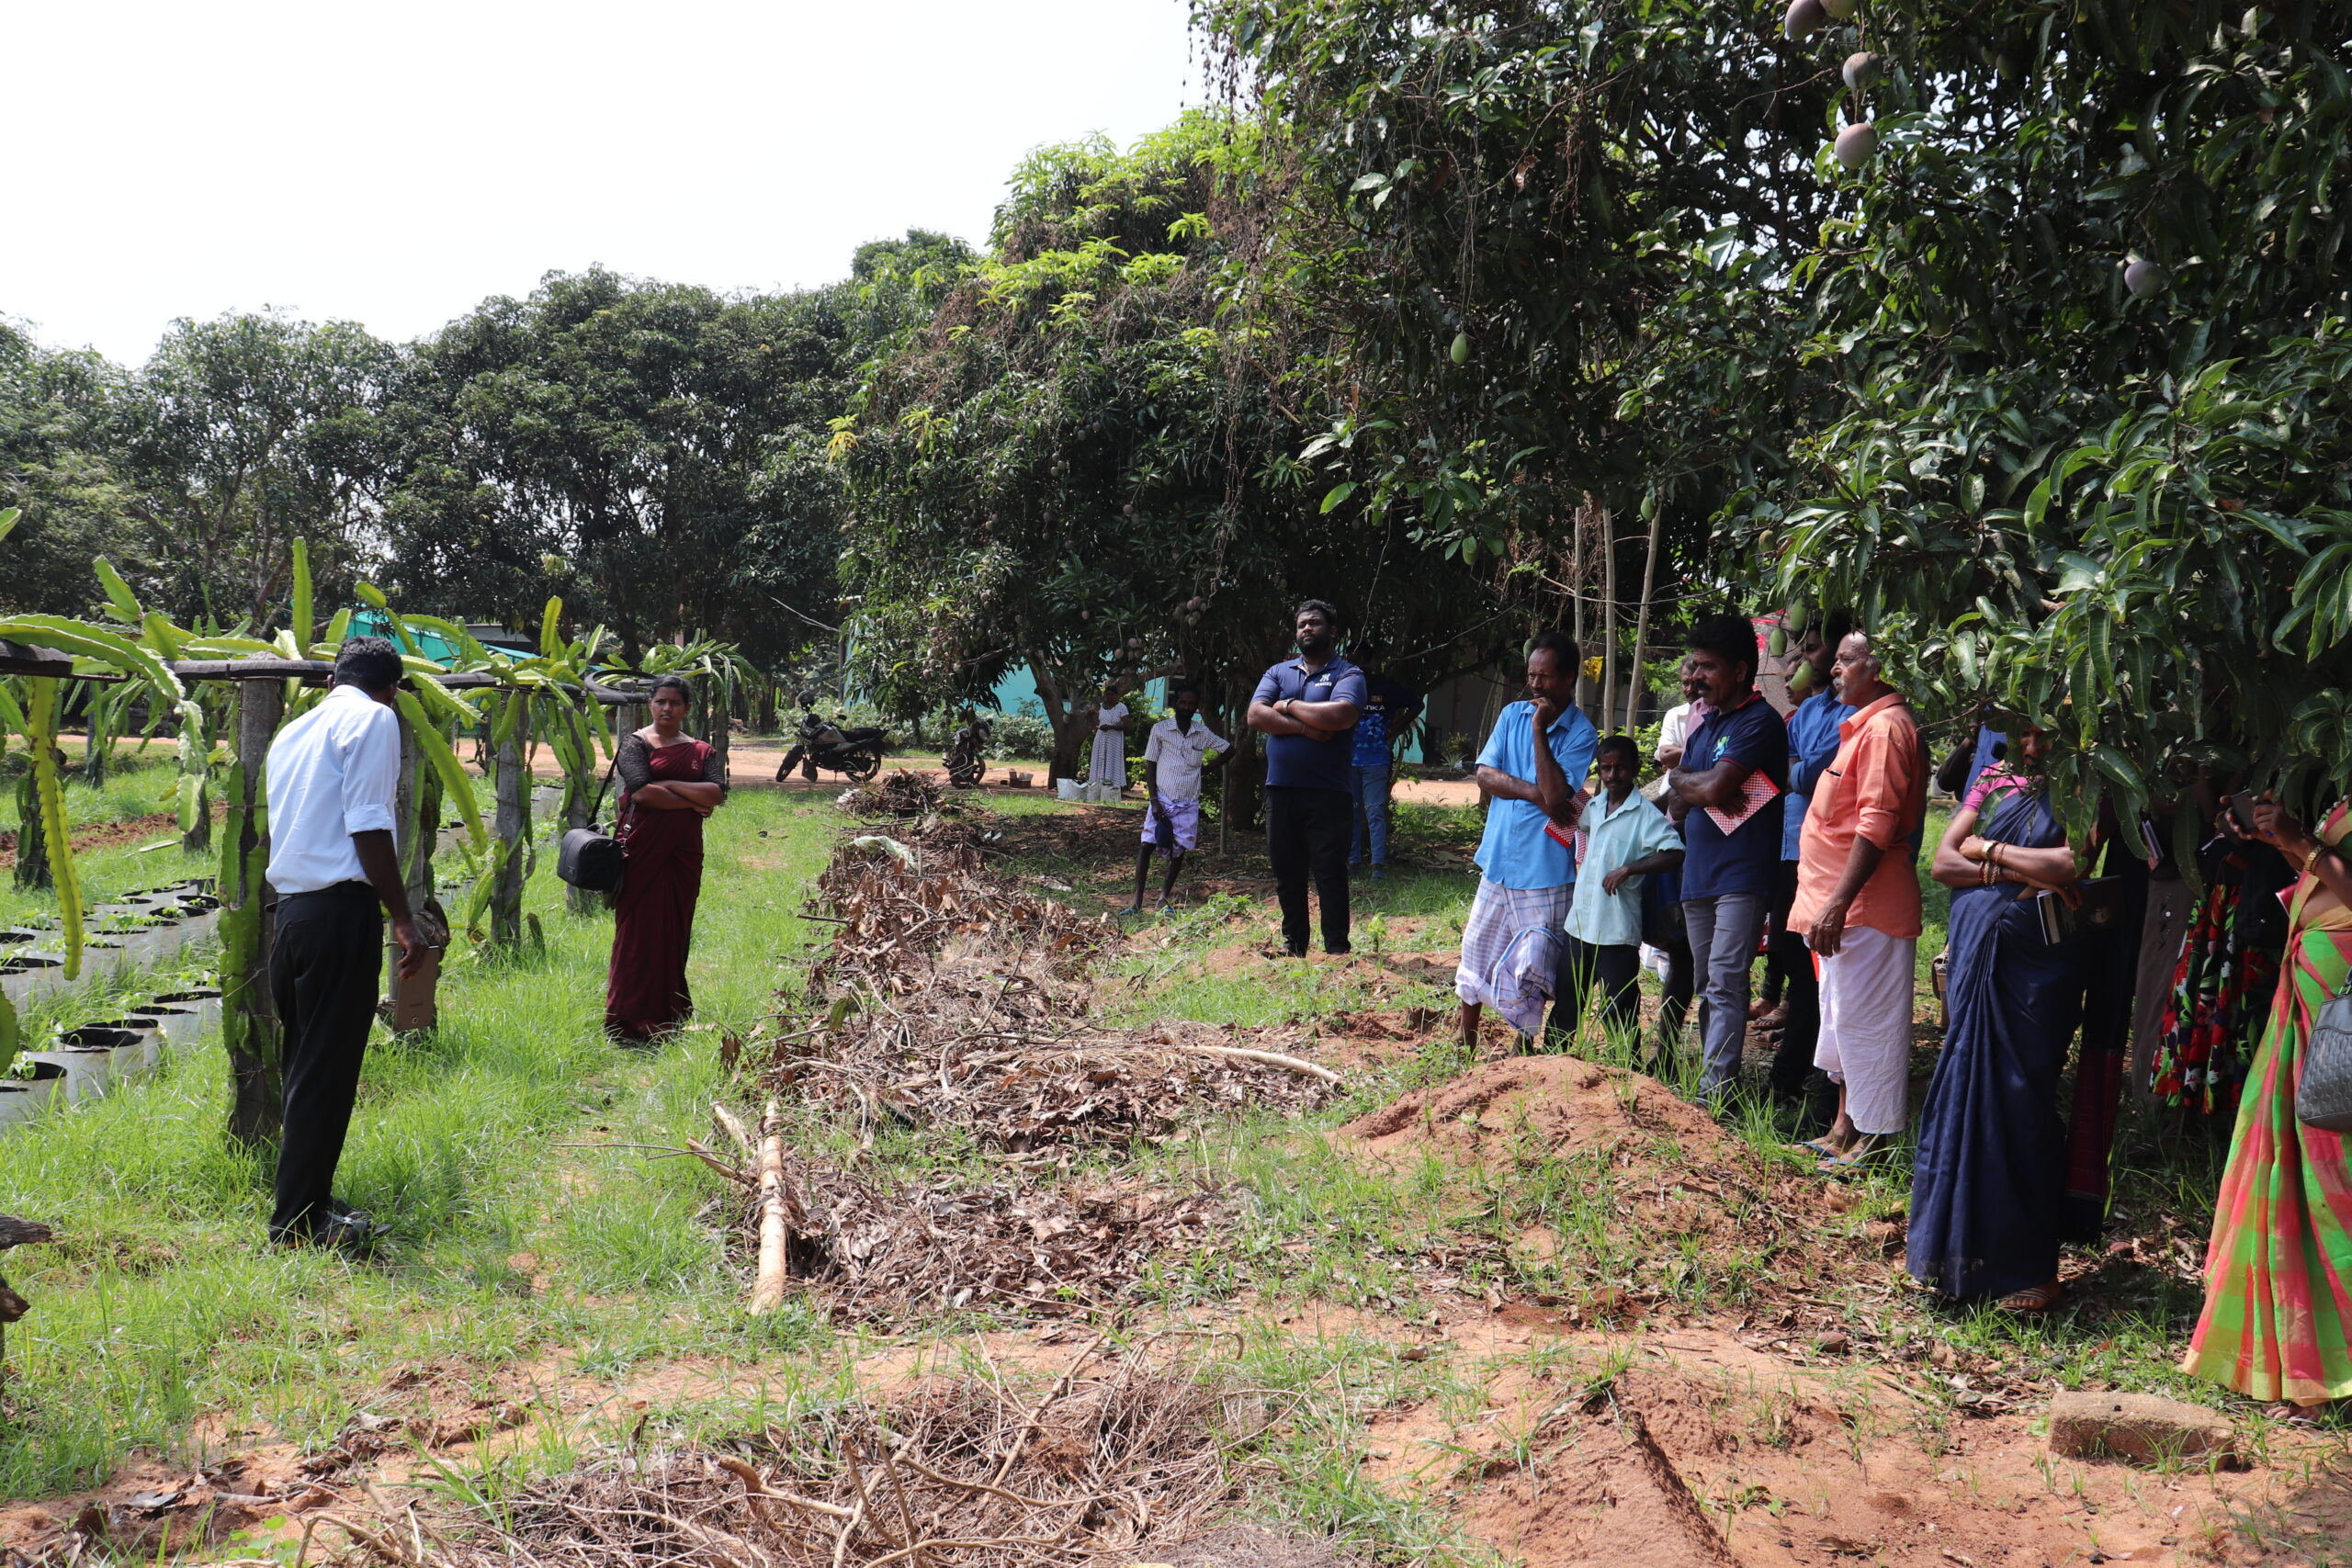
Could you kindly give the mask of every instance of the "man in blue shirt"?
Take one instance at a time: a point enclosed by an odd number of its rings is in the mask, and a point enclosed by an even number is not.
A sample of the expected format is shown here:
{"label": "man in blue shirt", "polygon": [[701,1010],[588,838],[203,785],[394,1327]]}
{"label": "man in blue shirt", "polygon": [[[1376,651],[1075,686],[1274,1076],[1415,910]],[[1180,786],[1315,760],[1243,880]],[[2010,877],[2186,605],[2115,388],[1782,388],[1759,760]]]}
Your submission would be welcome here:
{"label": "man in blue shirt", "polygon": [[1366,704],[1353,732],[1351,795],[1354,822],[1349,859],[1351,867],[1365,860],[1368,848],[1372,880],[1383,880],[1387,858],[1391,779],[1396,740],[1406,732],[1422,709],[1422,699],[1388,675],[1366,671]]}
{"label": "man in blue shirt", "polygon": [[[1766,988],[1768,1001],[1778,1000],[1781,1033],[1769,1079],[1771,1095],[1783,1103],[1800,1099],[1812,1074],[1820,1018],[1818,985],[1804,932],[1787,930],[1787,917],[1795,895],[1800,836],[1815,782],[1836,756],[1841,739],[1839,726],[1856,711],[1839,700],[1832,687],[1829,670],[1838,646],[1852,628],[1850,615],[1835,610],[1822,616],[1806,635],[1799,653],[1812,670],[1811,691],[1787,720],[1790,791],[1785,805],[1779,883],[1775,890]],[[1769,1012],[1760,1022],[1773,1021]]]}
{"label": "man in blue shirt", "polygon": [[1246,714],[1249,727],[1267,736],[1266,839],[1283,914],[1285,953],[1305,957],[1310,932],[1306,885],[1311,871],[1320,908],[1325,949],[1335,955],[1351,952],[1346,854],[1351,832],[1351,734],[1366,701],[1363,671],[1336,653],[1337,611],[1326,602],[1309,599],[1299,606],[1293,620],[1299,657],[1273,665],[1262,676]]}
{"label": "man in blue shirt", "polygon": [[1463,933],[1456,984],[1464,1053],[1475,1054],[1481,1010],[1491,1005],[1524,1035],[1535,1034],[1552,991],[1576,874],[1570,846],[1545,830],[1549,825],[1572,835],[1582,807],[1581,786],[1590,769],[1597,742],[1595,727],[1571,702],[1581,661],[1576,643],[1563,632],[1550,631],[1537,635],[1527,654],[1526,677],[1530,699],[1505,705],[1477,761],[1476,778],[1489,799],[1484,835],[1475,858],[1482,878]]}
{"label": "man in blue shirt", "polygon": [[1711,711],[1686,740],[1681,764],[1669,773],[1668,797],[1683,807],[1688,850],[1682,874],[1683,909],[1702,996],[1702,1100],[1720,1103],[1738,1082],[1748,1017],[1753,962],[1778,881],[1788,773],[1787,726],[1754,687],[1758,651],[1753,625],[1740,615],[1718,615],[1701,621],[1686,639],[1694,674],[1702,687]]}

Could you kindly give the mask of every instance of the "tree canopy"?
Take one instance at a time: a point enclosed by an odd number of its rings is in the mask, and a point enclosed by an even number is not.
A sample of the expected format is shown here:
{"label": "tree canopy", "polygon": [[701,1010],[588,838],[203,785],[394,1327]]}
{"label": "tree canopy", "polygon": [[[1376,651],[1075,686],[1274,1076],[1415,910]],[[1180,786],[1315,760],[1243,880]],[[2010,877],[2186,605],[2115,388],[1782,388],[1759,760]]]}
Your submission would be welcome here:
{"label": "tree canopy", "polygon": [[902,713],[985,693],[1014,664],[1035,670],[1067,747],[1102,683],[1173,667],[1233,679],[1282,651],[1290,602],[1334,598],[1413,680],[1483,663],[1538,625],[1575,623],[1618,652],[1653,601],[1663,622],[1722,603],[1851,604],[1879,631],[1930,716],[1959,724],[1984,708],[2052,730],[2069,800],[2134,807],[2166,775],[2201,767],[2352,778],[2352,508],[2341,184],[2352,95],[2343,10],[2111,0],[1857,0],[1847,17],[1703,0],[1194,0],[1230,97],[1124,150],[1092,140],[1041,149],[1014,171],[985,254],[925,231],[861,249],[838,285],[741,298],[601,271],[549,275],[526,299],[494,299],[416,344],[262,316],[180,324],[137,372],[0,335],[0,500],[26,512],[0,587],[9,606],[71,608],[74,555],[119,532],[128,576],[177,615],[266,624],[282,613],[282,538],[312,538],[323,592],[365,563],[413,602],[457,615],[523,620],[552,594],[634,649],[708,631],[774,669],[837,623],[870,691]]}

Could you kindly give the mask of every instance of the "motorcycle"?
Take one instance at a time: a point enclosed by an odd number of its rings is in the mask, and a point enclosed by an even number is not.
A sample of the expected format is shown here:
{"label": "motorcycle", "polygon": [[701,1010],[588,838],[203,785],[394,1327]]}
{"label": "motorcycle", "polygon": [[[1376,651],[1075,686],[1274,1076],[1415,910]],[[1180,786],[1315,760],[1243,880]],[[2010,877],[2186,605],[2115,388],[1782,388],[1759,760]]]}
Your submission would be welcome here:
{"label": "motorcycle", "polygon": [[809,706],[797,726],[797,742],[780,765],[775,777],[780,784],[797,766],[806,780],[816,782],[820,769],[843,773],[854,782],[865,783],[877,775],[882,767],[887,732],[877,728],[842,726],[837,719],[828,721]]}
{"label": "motorcycle", "polygon": [[982,752],[991,733],[989,724],[976,717],[970,717],[956,734],[943,759],[949,784],[967,788],[978,786],[987,774],[988,763]]}

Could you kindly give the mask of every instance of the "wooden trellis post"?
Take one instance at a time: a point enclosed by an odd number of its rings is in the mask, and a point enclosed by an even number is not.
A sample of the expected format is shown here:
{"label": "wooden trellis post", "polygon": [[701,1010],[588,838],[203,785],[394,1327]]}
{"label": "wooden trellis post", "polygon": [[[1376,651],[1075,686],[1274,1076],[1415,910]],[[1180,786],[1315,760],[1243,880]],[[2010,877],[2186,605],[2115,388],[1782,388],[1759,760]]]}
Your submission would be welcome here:
{"label": "wooden trellis post", "polygon": [[222,1025],[232,1079],[229,1133],[244,1143],[274,1140],[280,1131],[282,1042],[267,977],[274,899],[266,880],[268,853],[265,773],[268,750],[283,716],[285,702],[283,677],[239,679],[234,756],[227,786],[227,815],[218,893],[220,901]]}

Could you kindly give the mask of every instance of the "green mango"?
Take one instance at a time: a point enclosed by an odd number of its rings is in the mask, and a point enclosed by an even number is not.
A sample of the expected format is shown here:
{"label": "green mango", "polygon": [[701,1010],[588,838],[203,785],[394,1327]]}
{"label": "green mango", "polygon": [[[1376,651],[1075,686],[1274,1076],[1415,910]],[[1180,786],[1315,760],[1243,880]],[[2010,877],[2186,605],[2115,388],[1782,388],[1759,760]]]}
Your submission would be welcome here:
{"label": "green mango", "polygon": [[1455,365],[1466,364],[1471,355],[1471,340],[1467,332],[1458,332],[1452,344],[1449,356]]}
{"label": "green mango", "polygon": [[1770,656],[1777,659],[1786,657],[1788,646],[1788,637],[1784,627],[1776,626],[1768,634],[1767,648]]}
{"label": "green mango", "polygon": [[1792,635],[1802,636],[1807,624],[1808,611],[1803,604],[1789,606],[1785,615],[1785,626]]}
{"label": "green mango", "polygon": [[1815,682],[1814,666],[1810,660],[1799,663],[1788,678],[1788,688],[1793,694],[1802,695],[1810,692]]}

